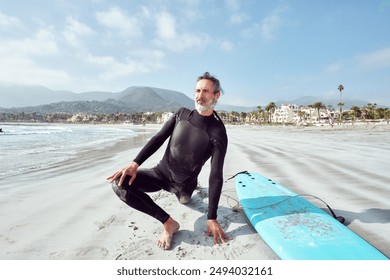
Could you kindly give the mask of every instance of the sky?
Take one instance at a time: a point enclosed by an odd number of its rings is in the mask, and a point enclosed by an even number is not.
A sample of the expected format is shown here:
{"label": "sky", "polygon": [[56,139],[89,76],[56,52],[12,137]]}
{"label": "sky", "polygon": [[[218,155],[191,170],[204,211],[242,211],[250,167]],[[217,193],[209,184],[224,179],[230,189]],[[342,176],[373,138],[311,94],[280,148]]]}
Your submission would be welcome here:
{"label": "sky", "polygon": [[[67,90],[75,92],[100,91],[119,92],[131,86],[148,86],[180,91],[192,98],[197,77],[207,71],[216,76],[220,80],[224,93],[220,99],[220,103],[245,106],[261,106],[280,100],[291,100],[304,96],[357,99],[381,105],[390,105],[390,0],[234,0],[110,0],[30,0],[0,0],[0,84],[15,84],[41,85],[55,90]],[[337,88],[341,83],[345,87],[341,95]]]}

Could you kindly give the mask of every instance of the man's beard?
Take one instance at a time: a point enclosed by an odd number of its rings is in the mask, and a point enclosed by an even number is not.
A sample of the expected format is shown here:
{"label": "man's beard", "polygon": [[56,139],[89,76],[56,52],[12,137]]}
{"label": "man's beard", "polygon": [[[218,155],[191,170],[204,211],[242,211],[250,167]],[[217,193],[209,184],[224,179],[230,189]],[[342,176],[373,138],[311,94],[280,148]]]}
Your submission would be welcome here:
{"label": "man's beard", "polygon": [[198,112],[203,112],[209,110],[213,110],[216,104],[217,104],[217,100],[215,99],[211,99],[204,105],[199,104],[196,99],[195,102],[195,108],[196,108]]}

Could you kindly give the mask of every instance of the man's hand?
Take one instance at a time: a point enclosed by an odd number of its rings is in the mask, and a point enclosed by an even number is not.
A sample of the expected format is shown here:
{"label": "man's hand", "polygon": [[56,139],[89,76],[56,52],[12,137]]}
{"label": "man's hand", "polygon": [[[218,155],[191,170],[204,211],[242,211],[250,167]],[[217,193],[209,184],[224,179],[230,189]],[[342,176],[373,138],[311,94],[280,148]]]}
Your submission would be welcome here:
{"label": "man's hand", "polygon": [[225,233],[220,225],[217,220],[213,219],[207,221],[207,236],[209,236],[212,234],[214,238],[214,244],[220,244],[225,243],[230,240],[232,239]]}
{"label": "man's hand", "polygon": [[131,164],[124,168],[116,172],[112,175],[107,178],[107,180],[110,180],[110,184],[111,183],[120,177],[120,180],[118,185],[121,186],[127,175],[131,176],[131,180],[130,178],[129,183],[130,186],[135,179],[137,175],[137,170],[139,166],[140,165],[135,162],[132,162]]}

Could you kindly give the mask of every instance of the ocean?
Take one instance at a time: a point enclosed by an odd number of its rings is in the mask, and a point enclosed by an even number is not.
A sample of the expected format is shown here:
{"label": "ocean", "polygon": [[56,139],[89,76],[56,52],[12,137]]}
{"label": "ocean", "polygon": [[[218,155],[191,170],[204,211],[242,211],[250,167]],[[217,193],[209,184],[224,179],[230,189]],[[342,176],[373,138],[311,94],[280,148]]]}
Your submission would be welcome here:
{"label": "ocean", "polygon": [[41,169],[46,168],[73,158],[79,153],[94,150],[103,149],[113,145],[119,141],[137,136],[136,131],[131,129],[125,125],[121,126],[93,125],[41,124],[1,124],[0,141],[0,179],[10,176]]}

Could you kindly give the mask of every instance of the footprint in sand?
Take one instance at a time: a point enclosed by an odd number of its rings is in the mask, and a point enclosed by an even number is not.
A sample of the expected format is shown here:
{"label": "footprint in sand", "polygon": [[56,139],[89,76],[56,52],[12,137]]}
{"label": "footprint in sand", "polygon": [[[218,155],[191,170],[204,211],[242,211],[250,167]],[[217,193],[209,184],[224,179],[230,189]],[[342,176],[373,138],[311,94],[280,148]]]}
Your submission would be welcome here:
{"label": "footprint in sand", "polygon": [[105,256],[109,255],[109,251],[106,248],[97,246],[88,246],[90,247],[85,247],[80,249],[76,254],[76,256],[85,258],[89,259],[91,258],[95,259],[97,255],[98,256]]}
{"label": "footprint in sand", "polygon": [[97,246],[89,246],[87,247],[83,247],[76,250],[67,250],[56,252],[51,253],[50,256],[53,259],[87,259],[85,260],[92,259],[102,259],[102,257],[108,256],[109,252],[106,248]]}
{"label": "footprint in sand", "polygon": [[155,246],[151,246],[156,244],[151,244],[150,240],[148,239],[144,239],[137,242],[133,242],[129,244],[129,245],[125,247],[122,245],[120,251],[122,251],[116,258],[116,259],[120,260],[124,260],[131,259],[129,260],[138,259],[146,254],[150,256],[154,254]]}
{"label": "footprint in sand", "polygon": [[118,219],[118,217],[114,215],[112,215],[106,220],[102,222],[95,222],[95,225],[96,223],[98,227],[98,231],[102,230],[107,228],[113,224],[123,224],[127,221],[124,219]]}
{"label": "footprint in sand", "polygon": [[12,239],[9,237],[2,234],[0,234],[0,241],[3,240],[7,243],[9,244],[13,244],[17,242],[17,241]]}
{"label": "footprint in sand", "polygon": [[185,248],[179,247],[178,247],[176,255],[179,259],[185,258],[187,256],[188,252]]}
{"label": "footprint in sand", "polygon": [[10,228],[9,227],[9,231],[12,231],[17,230],[24,227],[28,225],[29,224],[19,224],[21,225],[16,225]]}

